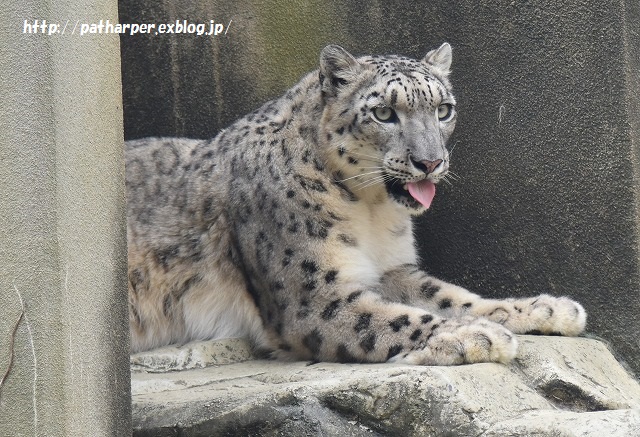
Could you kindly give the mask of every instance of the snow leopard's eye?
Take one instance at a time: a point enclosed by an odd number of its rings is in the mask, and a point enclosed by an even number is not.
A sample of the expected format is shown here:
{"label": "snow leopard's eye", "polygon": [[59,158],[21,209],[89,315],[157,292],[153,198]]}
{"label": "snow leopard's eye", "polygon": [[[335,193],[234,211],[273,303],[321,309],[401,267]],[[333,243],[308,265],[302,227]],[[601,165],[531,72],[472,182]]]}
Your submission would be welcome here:
{"label": "snow leopard's eye", "polygon": [[384,123],[391,123],[397,121],[397,116],[394,110],[389,107],[383,106],[373,108],[373,114],[376,119],[377,120]]}
{"label": "snow leopard's eye", "polygon": [[452,116],[454,112],[453,105],[449,104],[441,104],[437,109],[437,116],[440,121],[445,121],[449,120]]}

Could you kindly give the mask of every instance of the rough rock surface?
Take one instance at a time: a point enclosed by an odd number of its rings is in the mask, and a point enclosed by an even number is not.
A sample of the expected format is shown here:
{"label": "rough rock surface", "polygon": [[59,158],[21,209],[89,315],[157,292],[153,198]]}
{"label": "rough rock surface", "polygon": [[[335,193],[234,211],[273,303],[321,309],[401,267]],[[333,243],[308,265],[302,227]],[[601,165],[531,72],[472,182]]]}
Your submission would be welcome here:
{"label": "rough rock surface", "polygon": [[618,363],[603,343],[594,339],[520,336],[519,356],[508,366],[497,364],[480,364],[452,367],[428,367],[382,364],[373,365],[268,361],[251,359],[248,346],[239,340],[194,343],[178,348],[169,348],[131,356],[134,436],[274,436],[278,435],[357,436],[387,435],[392,436],[598,436],[621,437],[640,436],[640,385]]}

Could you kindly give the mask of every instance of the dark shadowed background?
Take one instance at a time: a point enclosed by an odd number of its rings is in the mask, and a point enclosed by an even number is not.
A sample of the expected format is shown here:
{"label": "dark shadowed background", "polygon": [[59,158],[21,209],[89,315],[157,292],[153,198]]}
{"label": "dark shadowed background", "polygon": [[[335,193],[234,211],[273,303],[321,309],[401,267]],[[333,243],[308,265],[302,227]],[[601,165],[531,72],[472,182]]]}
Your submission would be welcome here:
{"label": "dark shadowed background", "polygon": [[393,2],[252,0],[240,3],[229,0],[186,1],[121,0],[119,10],[121,23],[184,23],[222,23],[226,33],[214,37],[179,34],[125,36],[121,38],[125,137],[131,139],[148,136],[214,137],[221,128],[292,86],[306,72],[316,68],[319,50],[328,43],[339,43],[354,54],[395,53],[418,57],[447,40],[454,47],[453,81],[459,105],[458,127],[452,139],[452,169],[460,178],[452,186],[440,185],[433,208],[419,220],[416,232],[427,271],[489,297],[524,296],[542,292],[570,296],[584,303],[589,314],[588,331],[609,340],[618,354],[636,371],[640,371],[640,270],[638,152],[640,145],[640,4],[635,0],[625,0],[605,5],[596,0],[470,1]]}

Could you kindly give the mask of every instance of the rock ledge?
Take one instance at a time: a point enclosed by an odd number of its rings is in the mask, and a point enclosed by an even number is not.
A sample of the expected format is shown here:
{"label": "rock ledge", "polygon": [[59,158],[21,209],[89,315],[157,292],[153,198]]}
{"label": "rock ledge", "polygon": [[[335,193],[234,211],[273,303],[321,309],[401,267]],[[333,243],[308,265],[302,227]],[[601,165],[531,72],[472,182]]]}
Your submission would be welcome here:
{"label": "rock ledge", "polygon": [[134,436],[269,436],[282,435],[361,436],[389,435],[398,436],[507,436],[618,437],[640,436],[640,385],[618,363],[603,343],[592,339],[576,338],[519,336],[519,356],[508,366],[497,364],[480,364],[452,367],[429,367],[383,364],[338,364],[252,360],[247,345],[238,339],[194,343],[178,348],[169,348],[131,356]]}

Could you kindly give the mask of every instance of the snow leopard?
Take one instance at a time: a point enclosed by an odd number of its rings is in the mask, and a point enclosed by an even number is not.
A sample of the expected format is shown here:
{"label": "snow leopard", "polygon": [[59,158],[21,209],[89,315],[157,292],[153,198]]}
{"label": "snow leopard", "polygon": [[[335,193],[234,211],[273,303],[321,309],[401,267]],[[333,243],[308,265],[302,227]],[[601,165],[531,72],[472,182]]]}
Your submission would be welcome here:
{"label": "snow leopard", "polygon": [[356,57],[338,45],[329,45],[320,52],[319,69],[308,74],[284,94],[243,117],[211,139],[151,138],[127,141],[126,153],[129,318],[132,352],[191,341],[235,337],[247,338],[256,350],[276,358],[351,363],[393,362],[424,365],[452,365],[481,362],[507,363],[517,355],[517,334],[579,335],[585,329],[586,313],[582,306],[569,298],[542,294],[531,298],[485,299],[461,287],[436,279],[424,270],[417,252],[412,220],[430,209],[438,184],[451,176],[448,143],[458,116],[450,79],[452,47],[446,42],[419,60],[397,55]]}

